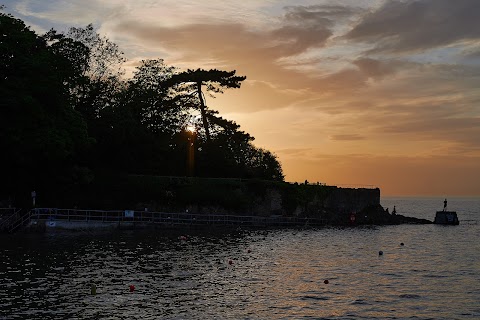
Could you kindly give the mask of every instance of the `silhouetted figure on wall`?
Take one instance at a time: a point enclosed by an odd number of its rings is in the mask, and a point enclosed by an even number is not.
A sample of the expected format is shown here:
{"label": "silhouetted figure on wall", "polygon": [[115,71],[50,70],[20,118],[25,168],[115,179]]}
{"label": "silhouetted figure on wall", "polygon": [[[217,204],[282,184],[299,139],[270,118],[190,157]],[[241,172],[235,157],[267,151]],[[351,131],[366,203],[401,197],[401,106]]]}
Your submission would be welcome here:
{"label": "silhouetted figure on wall", "polygon": [[446,211],[447,207],[447,199],[445,199],[444,202],[444,206],[443,211]]}

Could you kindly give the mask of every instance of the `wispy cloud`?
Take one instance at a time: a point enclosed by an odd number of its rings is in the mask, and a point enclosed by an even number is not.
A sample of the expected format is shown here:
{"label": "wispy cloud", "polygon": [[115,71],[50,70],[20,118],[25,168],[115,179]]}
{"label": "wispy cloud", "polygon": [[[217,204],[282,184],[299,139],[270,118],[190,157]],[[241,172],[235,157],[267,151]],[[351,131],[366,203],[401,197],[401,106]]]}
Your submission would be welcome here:
{"label": "wispy cloud", "polygon": [[345,35],[347,39],[372,43],[373,47],[372,52],[379,52],[398,53],[413,52],[455,44],[470,40],[478,41],[480,34],[480,2],[475,0],[459,0],[455,1],[445,0],[410,0],[406,1],[386,1],[383,6],[367,15],[350,31]]}
{"label": "wispy cloud", "polygon": [[341,141],[347,141],[364,140],[365,138],[365,137],[358,134],[335,134],[337,135],[333,135],[329,136],[330,140]]}

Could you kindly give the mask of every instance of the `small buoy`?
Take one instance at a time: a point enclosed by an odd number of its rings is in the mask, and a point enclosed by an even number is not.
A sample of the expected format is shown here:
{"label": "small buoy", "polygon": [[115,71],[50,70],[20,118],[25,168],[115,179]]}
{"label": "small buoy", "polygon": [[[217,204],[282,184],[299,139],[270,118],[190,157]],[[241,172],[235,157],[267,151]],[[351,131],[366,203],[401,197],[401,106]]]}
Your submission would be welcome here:
{"label": "small buoy", "polygon": [[383,255],[383,251],[379,251],[379,254],[380,256]]}
{"label": "small buoy", "polygon": [[183,235],[179,236],[179,239],[183,241],[186,241],[187,239],[187,237]]}
{"label": "small buoy", "polygon": [[251,250],[249,249],[248,248],[247,253],[251,253]]}
{"label": "small buoy", "polygon": [[91,284],[91,295],[96,295],[96,289],[97,289],[95,284]]}
{"label": "small buoy", "polygon": [[401,246],[405,246],[404,245],[403,241],[402,243],[400,243]]}
{"label": "small buoy", "polygon": [[130,292],[134,292],[135,290],[135,286],[133,285],[129,285],[129,288]]}
{"label": "small buoy", "polygon": [[324,280],[324,284],[329,284],[329,280]]}
{"label": "small buoy", "polygon": [[233,265],[233,261],[231,260],[229,260],[228,263],[229,265]]}

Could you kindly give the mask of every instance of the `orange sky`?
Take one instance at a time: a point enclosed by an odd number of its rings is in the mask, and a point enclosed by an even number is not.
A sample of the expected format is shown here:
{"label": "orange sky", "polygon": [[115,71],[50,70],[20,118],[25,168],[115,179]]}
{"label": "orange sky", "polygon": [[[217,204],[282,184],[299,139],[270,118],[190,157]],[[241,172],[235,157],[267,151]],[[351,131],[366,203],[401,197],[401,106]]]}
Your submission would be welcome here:
{"label": "orange sky", "polygon": [[248,76],[241,89],[226,92],[215,99],[207,98],[209,107],[220,111],[222,116],[235,121],[256,138],[255,144],[275,152],[283,166],[287,181],[315,181],[336,185],[374,185],[380,187],[383,195],[480,195],[480,0],[427,0],[409,1],[353,0],[349,1],[247,0],[213,0],[207,1],[177,0],[152,1],[144,0],[14,0],[3,0],[7,10],[39,32],[53,28],[65,32],[69,26],[83,26],[93,22],[99,32],[118,44],[125,53],[127,74],[143,59],[163,58],[167,64],[185,68],[220,68]]}

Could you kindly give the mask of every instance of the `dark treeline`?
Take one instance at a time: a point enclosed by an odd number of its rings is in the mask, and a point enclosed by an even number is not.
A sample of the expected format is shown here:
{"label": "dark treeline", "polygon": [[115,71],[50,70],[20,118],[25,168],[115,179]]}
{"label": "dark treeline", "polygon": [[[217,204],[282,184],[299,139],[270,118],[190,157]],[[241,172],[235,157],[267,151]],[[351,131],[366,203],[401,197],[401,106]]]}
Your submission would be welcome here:
{"label": "dark treeline", "polygon": [[117,45],[96,33],[92,25],[82,28],[72,28],[66,33],[59,33],[52,29],[44,35],[38,35],[18,19],[0,11],[0,128],[1,174],[0,201],[7,199],[17,205],[27,201],[33,189],[45,193],[88,186],[100,175],[148,175],[238,178],[284,181],[282,169],[275,155],[252,144],[253,137],[240,129],[239,125],[220,116],[218,112],[207,107],[204,93],[210,97],[228,88],[239,88],[245,77],[236,75],[236,71],[206,70],[198,69],[183,71],[165,64],[162,59],[145,60],[140,63],[130,79],[126,79],[122,68],[125,58]]}

